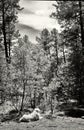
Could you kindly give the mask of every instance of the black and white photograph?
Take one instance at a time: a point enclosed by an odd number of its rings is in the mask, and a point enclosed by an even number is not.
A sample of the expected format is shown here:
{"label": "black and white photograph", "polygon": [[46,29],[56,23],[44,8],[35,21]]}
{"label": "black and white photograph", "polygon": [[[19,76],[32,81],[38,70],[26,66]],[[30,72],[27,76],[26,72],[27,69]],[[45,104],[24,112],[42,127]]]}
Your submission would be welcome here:
{"label": "black and white photograph", "polygon": [[84,130],[84,4],[83,0],[0,0],[0,130]]}

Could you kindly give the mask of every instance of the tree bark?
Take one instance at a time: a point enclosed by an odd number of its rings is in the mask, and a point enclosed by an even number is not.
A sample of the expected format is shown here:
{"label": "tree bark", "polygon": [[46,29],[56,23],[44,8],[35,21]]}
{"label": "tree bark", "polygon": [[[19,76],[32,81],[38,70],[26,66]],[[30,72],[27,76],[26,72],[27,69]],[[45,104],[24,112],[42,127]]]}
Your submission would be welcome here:
{"label": "tree bark", "polygon": [[66,63],[66,59],[65,54],[64,43],[63,46],[63,53],[64,63]]}
{"label": "tree bark", "polygon": [[4,1],[2,0],[2,29],[4,42],[5,52],[6,62],[8,62],[8,57],[9,59],[8,54],[7,44],[6,37],[6,30],[5,25],[6,27],[5,22],[5,18],[4,5]]}
{"label": "tree bark", "polygon": [[22,101],[20,111],[20,113],[23,109],[24,102],[25,94],[25,89],[27,81],[28,80],[24,78],[25,76],[25,57],[23,53],[23,64],[22,62],[23,66],[23,73],[22,71],[23,79],[23,88]]}
{"label": "tree bark", "polygon": [[53,114],[53,97],[52,93],[50,98],[51,102],[51,114]]}
{"label": "tree bark", "polygon": [[23,106],[25,94],[25,81],[23,79],[23,89],[22,100],[21,105],[20,112],[23,110]]}
{"label": "tree bark", "polygon": [[83,22],[82,9],[82,1],[79,1],[79,10],[80,22],[81,34],[81,41],[83,50],[84,52],[84,33],[83,26]]}

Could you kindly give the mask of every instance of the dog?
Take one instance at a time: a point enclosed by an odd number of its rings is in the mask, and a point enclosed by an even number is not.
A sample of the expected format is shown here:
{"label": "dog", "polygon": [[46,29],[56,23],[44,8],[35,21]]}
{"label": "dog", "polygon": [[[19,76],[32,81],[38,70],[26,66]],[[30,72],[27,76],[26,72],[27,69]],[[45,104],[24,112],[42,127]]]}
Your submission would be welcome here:
{"label": "dog", "polygon": [[40,109],[39,108],[35,108],[33,112],[32,113],[27,115],[28,114],[24,114],[19,120],[19,122],[23,121],[23,122],[36,121],[43,118],[42,117],[40,114]]}

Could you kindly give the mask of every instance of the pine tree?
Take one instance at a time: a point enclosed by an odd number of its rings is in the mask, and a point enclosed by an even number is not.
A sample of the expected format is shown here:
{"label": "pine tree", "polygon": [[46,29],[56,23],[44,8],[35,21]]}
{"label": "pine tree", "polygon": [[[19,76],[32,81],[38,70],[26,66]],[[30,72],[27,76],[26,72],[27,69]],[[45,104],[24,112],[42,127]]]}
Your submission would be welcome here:
{"label": "pine tree", "polygon": [[19,0],[14,0],[16,1],[12,0],[3,0],[5,1],[1,0],[0,1],[0,25],[1,33],[0,38],[2,39],[4,46],[6,61],[9,62],[10,62],[10,55],[12,43],[12,40],[15,29],[15,24],[17,20],[17,11],[20,10],[20,7],[18,3],[19,3]]}
{"label": "pine tree", "polygon": [[84,68],[83,66],[84,62],[83,53],[84,39],[84,35],[83,30],[84,32],[83,25],[84,27],[83,18],[84,18],[83,13],[83,2],[81,1],[57,1],[57,4],[53,6],[56,8],[56,12],[54,13],[52,13],[52,17],[57,18],[62,28],[62,32],[61,33],[63,40],[62,39],[64,46],[65,44],[67,51],[68,49],[68,56],[67,61],[69,70],[68,71],[66,74],[68,78],[69,86],[66,86],[70,88],[68,93],[72,94],[70,98],[74,98],[78,100],[79,104],[83,104],[83,96],[84,88],[83,90],[84,82]]}

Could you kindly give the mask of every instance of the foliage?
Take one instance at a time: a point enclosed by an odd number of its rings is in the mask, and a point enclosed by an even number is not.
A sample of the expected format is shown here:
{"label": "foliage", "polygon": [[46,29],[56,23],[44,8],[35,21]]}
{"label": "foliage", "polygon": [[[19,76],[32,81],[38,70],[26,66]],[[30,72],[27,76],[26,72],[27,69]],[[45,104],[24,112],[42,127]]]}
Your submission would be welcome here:
{"label": "foliage", "polygon": [[[57,108],[57,103],[61,101],[65,103],[70,99],[76,99],[80,105],[84,104],[83,98],[84,92],[84,68],[83,41],[83,32],[82,28],[83,26],[81,22],[83,15],[79,1],[57,1],[54,5],[56,12],[52,13],[51,17],[57,18],[62,30],[60,33],[54,28],[50,31],[46,28],[41,31],[39,37],[35,37],[39,44],[34,44],[30,42],[27,34],[22,37],[20,35],[19,30],[15,31],[15,24],[17,21],[17,11],[21,9],[18,3],[20,1],[8,0],[8,4],[6,0],[4,2],[1,0],[0,2],[1,14],[3,14],[3,20],[2,18],[0,26],[1,30],[0,35],[1,40],[0,43],[0,84],[1,104],[5,101],[10,100],[16,109],[22,111],[26,108],[30,107],[34,108],[38,106],[44,111],[50,109],[53,114],[53,109]],[[10,53],[11,55],[11,60],[10,64],[8,64],[10,60]],[[5,55],[3,54],[5,49]],[[5,9],[6,15],[4,14]],[[4,9],[3,11],[2,5]],[[82,6],[82,1],[81,4]],[[6,62],[5,60],[6,57]]]}
{"label": "foliage", "polygon": [[57,1],[57,4],[53,6],[55,7],[57,12],[53,13],[52,14],[51,16],[58,19],[59,22],[62,28],[61,36],[62,40],[61,41],[63,46],[64,44],[69,53],[68,54],[67,60],[68,66],[68,70],[67,72],[65,67],[65,73],[66,71],[65,78],[67,81],[68,82],[67,87],[65,90],[65,92],[68,87],[68,95],[70,95],[69,98],[73,98],[78,100],[79,104],[83,104],[83,89],[84,81],[83,77],[84,73],[83,64],[84,60],[83,59],[83,40],[84,40],[82,35],[84,35],[83,32],[83,14],[82,10],[83,8],[83,3],[79,1]]}
{"label": "foliage", "polygon": [[4,50],[5,56],[7,62],[10,62],[10,57],[12,42],[13,36],[15,29],[15,24],[17,21],[17,13],[19,9],[20,11],[20,7],[18,3],[19,3],[19,0],[14,0],[16,1],[12,0],[3,0],[5,1],[1,0],[0,1],[0,27],[1,31],[0,34],[0,38],[2,42],[2,46],[4,46]]}

